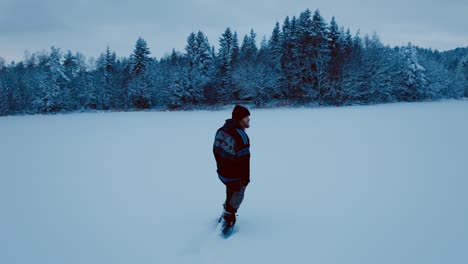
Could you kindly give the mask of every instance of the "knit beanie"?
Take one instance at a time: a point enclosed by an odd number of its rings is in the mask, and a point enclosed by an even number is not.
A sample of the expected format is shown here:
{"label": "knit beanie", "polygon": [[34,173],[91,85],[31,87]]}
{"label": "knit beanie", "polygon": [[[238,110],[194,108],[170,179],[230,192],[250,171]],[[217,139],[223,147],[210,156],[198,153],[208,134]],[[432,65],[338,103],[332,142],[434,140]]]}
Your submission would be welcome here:
{"label": "knit beanie", "polygon": [[240,120],[248,116],[250,116],[250,113],[248,109],[242,106],[238,105],[236,105],[233,110],[232,115],[232,119],[239,120]]}

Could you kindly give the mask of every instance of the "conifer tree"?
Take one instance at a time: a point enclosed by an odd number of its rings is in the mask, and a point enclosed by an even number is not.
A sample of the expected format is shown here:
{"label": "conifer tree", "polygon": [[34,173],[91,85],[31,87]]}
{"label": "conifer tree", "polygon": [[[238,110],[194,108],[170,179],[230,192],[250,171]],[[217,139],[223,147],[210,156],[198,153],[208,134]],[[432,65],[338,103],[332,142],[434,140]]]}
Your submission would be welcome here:
{"label": "conifer tree", "polygon": [[10,105],[9,98],[10,90],[7,86],[5,78],[6,78],[7,74],[7,69],[3,64],[1,60],[0,63],[0,116],[10,114]]}
{"label": "conifer tree", "polygon": [[328,69],[329,65],[329,48],[328,31],[327,24],[321,15],[318,9],[314,13],[312,20],[312,45],[313,57],[311,66],[312,70],[313,82],[313,91],[312,95],[320,104],[324,101],[326,97],[330,95],[330,90],[329,85],[327,82],[329,78],[329,73]]}
{"label": "conifer tree", "polygon": [[412,46],[410,42],[406,47],[402,48],[401,54],[403,63],[401,71],[402,81],[402,86],[406,88],[402,95],[402,99],[406,101],[416,101],[426,99],[427,95],[426,92],[426,88],[427,82],[425,74],[425,70],[419,63],[417,57],[417,52],[414,46]]}
{"label": "conifer tree", "polygon": [[340,96],[341,92],[342,65],[344,61],[344,54],[343,50],[344,46],[344,37],[340,31],[334,17],[333,16],[329,26],[328,35],[329,46],[328,48],[330,52],[330,59],[328,71],[329,71],[329,92],[326,99],[329,103],[334,104],[339,104],[340,99],[338,97]]}
{"label": "conifer tree", "polygon": [[298,97],[296,93],[298,85],[298,76],[296,72],[297,67],[293,49],[294,50],[296,42],[297,20],[294,16],[291,20],[287,16],[282,26],[282,34],[281,57],[282,79],[281,85],[285,88],[284,96],[287,100],[288,98],[295,99]]}
{"label": "conifer tree", "polygon": [[187,44],[186,48],[187,54],[187,62],[188,66],[187,73],[187,88],[189,96],[187,99],[189,103],[199,103],[204,101],[204,94],[213,71],[213,59],[211,55],[211,49],[208,40],[200,30],[197,34],[191,33],[187,40]]}
{"label": "conifer tree", "polygon": [[68,80],[64,85],[64,92],[66,99],[66,106],[67,110],[73,110],[78,108],[77,95],[77,90],[81,88],[75,86],[75,80],[78,76],[79,72],[78,58],[69,50],[68,50],[64,57],[63,65],[65,74]]}
{"label": "conifer tree", "polygon": [[128,98],[133,107],[140,109],[145,109],[151,107],[151,102],[150,85],[147,70],[151,61],[149,56],[150,52],[148,47],[146,41],[140,37],[137,41],[132,55],[130,59],[130,68],[128,86]]}
{"label": "conifer tree", "polygon": [[272,93],[272,97],[277,99],[284,98],[287,91],[282,83],[284,83],[283,70],[281,66],[282,56],[282,34],[280,30],[280,26],[277,21],[273,30],[270,38],[267,45],[268,47],[267,60],[266,62],[273,73],[272,77],[273,89]]}
{"label": "conifer tree", "polygon": [[220,39],[220,46],[219,51],[217,57],[217,77],[219,85],[218,96],[220,101],[224,103],[230,102],[234,100],[236,91],[234,85],[233,76],[234,62],[237,60],[238,56],[236,45],[236,39],[233,34],[229,27],[227,28]]}
{"label": "conifer tree", "polygon": [[468,51],[467,54],[461,58],[459,63],[456,69],[456,75],[455,75],[457,86],[456,90],[457,90],[455,98],[464,97],[468,97]]}
{"label": "conifer tree", "polygon": [[242,45],[240,49],[240,60],[242,64],[249,63],[253,63],[255,62],[258,51],[258,49],[256,45],[256,35],[253,30],[252,28],[249,35],[245,35]]}
{"label": "conifer tree", "polygon": [[34,103],[37,109],[41,112],[46,113],[57,112],[65,108],[65,98],[63,88],[65,82],[69,81],[68,77],[65,74],[64,68],[60,61],[62,56],[59,49],[52,46],[51,48],[51,52],[47,59],[45,66],[45,71],[44,75],[40,77],[38,85],[41,92],[40,97],[36,99]]}

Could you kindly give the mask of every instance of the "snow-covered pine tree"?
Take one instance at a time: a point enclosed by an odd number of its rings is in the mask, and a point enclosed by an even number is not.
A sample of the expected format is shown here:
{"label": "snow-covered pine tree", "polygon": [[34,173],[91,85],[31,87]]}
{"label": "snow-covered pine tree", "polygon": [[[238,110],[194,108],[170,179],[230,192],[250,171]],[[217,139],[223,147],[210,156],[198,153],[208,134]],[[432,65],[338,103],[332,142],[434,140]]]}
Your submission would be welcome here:
{"label": "snow-covered pine tree", "polygon": [[357,73],[358,83],[354,90],[353,101],[360,103],[378,103],[392,101],[394,97],[392,94],[394,90],[398,90],[398,72],[400,67],[397,58],[392,50],[381,43],[379,37],[375,34],[371,37],[366,35],[364,39],[363,49],[361,51],[360,69]]}
{"label": "snow-covered pine tree", "polygon": [[268,42],[265,36],[264,35],[260,43],[260,47],[257,53],[257,56],[256,63],[268,63],[268,62],[270,55],[270,48],[268,44]]}
{"label": "snow-covered pine tree", "polygon": [[342,48],[343,54],[345,59],[348,59],[352,51],[353,47],[353,37],[351,33],[349,28],[348,27],[346,31],[343,35],[344,37],[343,46],[343,50]]}
{"label": "snow-covered pine tree", "polygon": [[[262,56],[265,57],[268,51],[269,47],[268,48],[268,43],[267,39],[265,35],[263,35],[261,41],[260,39],[259,47],[257,47],[255,38],[254,37],[254,42],[256,50],[256,61],[261,59],[258,57]],[[256,35],[255,32],[254,34]],[[261,53],[263,54],[260,54]]]}
{"label": "snow-covered pine tree", "polygon": [[238,55],[236,51],[236,41],[230,28],[227,28],[219,40],[220,44],[219,51],[217,57],[217,70],[218,96],[220,102],[227,103],[232,102],[235,98],[236,89],[234,86],[233,75],[234,63],[237,59],[236,58]]}
{"label": "snow-covered pine tree", "polygon": [[353,37],[348,28],[345,39],[345,59],[343,63],[343,73],[341,87],[340,100],[339,105],[348,105],[353,103],[359,100],[361,87],[365,86],[363,75],[364,75],[364,71],[362,67],[364,59],[363,56],[363,46],[361,37],[359,35],[359,30]]}
{"label": "snow-covered pine tree", "polygon": [[149,63],[150,63],[150,51],[148,47],[147,46],[147,42],[142,38],[140,36],[136,42],[134,50],[130,58],[130,75],[134,77],[139,75],[143,73],[147,68]]}
{"label": "snow-covered pine tree", "polygon": [[[250,87],[249,92],[256,106],[262,106],[266,104],[274,98],[280,98],[281,96],[279,89],[280,79],[278,76],[278,72],[274,69],[276,67],[280,68],[280,65],[275,65],[270,61],[271,55],[271,51],[269,46],[269,42],[264,37],[261,43],[260,49],[258,53],[257,60],[256,64],[254,65],[254,69],[250,70],[250,75],[247,75],[249,82],[247,85]],[[279,58],[276,58],[278,63],[279,63]]]}
{"label": "snow-covered pine tree", "polygon": [[149,80],[147,74],[147,70],[151,62],[150,53],[149,49],[145,40],[140,37],[137,41],[133,52],[130,59],[130,68],[128,86],[127,92],[129,101],[134,108],[141,109],[148,109],[151,105],[151,100],[150,85]]}
{"label": "snow-covered pine tree", "polygon": [[435,52],[431,50],[423,49],[418,49],[418,61],[425,70],[425,74],[428,82],[427,87],[428,96],[432,100],[436,100],[444,97],[451,93],[448,91],[450,90],[451,82],[453,74],[440,62],[440,58],[437,51]]}
{"label": "snow-covered pine tree", "polygon": [[171,69],[170,64],[170,60],[169,56],[165,56],[155,63],[150,72],[154,87],[153,99],[152,100],[156,106],[163,108],[168,108],[169,85]]}
{"label": "snow-covered pine tree", "polygon": [[[316,54],[316,50],[313,44],[313,38],[315,35],[312,28],[311,11],[308,9],[301,13],[297,21],[297,25],[296,30],[292,31],[291,33],[293,48],[292,47],[293,65],[294,65],[291,70],[293,78],[292,81],[293,89],[290,95],[293,98],[298,99],[304,102],[310,99],[317,99],[317,91],[315,86],[314,77],[317,66],[315,63]],[[313,91],[315,95],[312,95]]]}
{"label": "snow-covered pine tree", "polygon": [[187,75],[188,93],[191,95],[187,99],[189,103],[201,103],[205,98],[204,94],[210,80],[213,70],[213,59],[211,55],[211,49],[207,38],[200,30],[197,34],[191,33],[187,40],[186,50],[187,54],[187,65],[188,63]]}
{"label": "snow-covered pine tree", "polygon": [[[330,87],[334,92],[334,96],[330,103],[337,105],[342,105],[350,99],[349,95],[352,85],[351,78],[356,78],[354,70],[353,72],[354,65],[357,69],[358,64],[351,58],[353,53],[353,37],[348,28],[346,32],[342,26],[340,29],[338,42],[340,47],[338,53],[334,52],[332,48],[330,48]],[[330,24],[330,35],[333,34],[332,26]],[[332,42],[330,42],[330,46],[334,46]],[[333,68],[337,71],[334,74]],[[335,75],[335,78],[331,77]]]}
{"label": "snow-covered pine tree", "polygon": [[257,69],[257,63],[258,49],[256,45],[256,35],[252,29],[249,35],[245,35],[242,45],[240,49],[239,57],[239,61],[233,71],[233,80],[236,85],[236,91],[234,95],[235,100],[242,100],[240,101],[252,100],[256,88],[251,84],[251,79]]}
{"label": "snow-covered pine tree", "polygon": [[468,54],[465,55],[465,56],[461,58],[459,63],[456,69],[456,73],[455,77],[458,88],[457,87],[456,98],[458,98],[464,96],[464,97],[468,97]]}
{"label": "snow-covered pine tree", "polygon": [[[44,65],[46,64],[39,61],[42,56],[35,55],[37,54],[35,53],[31,54],[27,54],[24,62],[25,70],[24,74],[21,78],[21,82],[24,87],[26,96],[25,103],[25,107],[23,110],[30,113],[36,113],[38,112],[34,104],[34,103],[39,97],[43,95],[42,91],[39,91],[38,83],[37,81],[39,77],[38,76],[42,74],[43,70],[39,65]],[[45,61],[46,56],[43,56]]]}
{"label": "snow-covered pine tree", "polygon": [[85,56],[77,51],[74,56],[74,60],[76,63],[76,65],[72,67],[75,68],[71,71],[76,73],[76,76],[70,80],[70,84],[72,93],[71,96],[73,101],[73,109],[96,109],[97,104],[96,99],[97,98],[96,94],[97,92],[95,86],[95,78],[91,78],[95,75],[92,73],[96,70],[92,70],[89,66]]}
{"label": "snow-covered pine tree", "polygon": [[38,84],[43,94],[35,101],[36,108],[41,112],[46,113],[56,112],[60,111],[65,108],[65,104],[66,100],[64,90],[63,92],[63,87],[69,80],[65,73],[64,67],[61,62],[62,55],[59,49],[52,46],[50,55],[48,56],[47,61],[45,67],[45,73],[40,79]]}
{"label": "snow-covered pine tree", "polygon": [[341,92],[341,88],[342,70],[344,59],[345,61],[344,54],[345,38],[343,30],[339,30],[338,25],[335,20],[333,16],[329,26],[328,35],[329,46],[328,48],[330,51],[329,74],[329,90],[328,95],[325,96],[324,100],[330,104],[339,105],[341,101],[340,96]]}
{"label": "snow-covered pine tree", "polygon": [[165,94],[165,100],[164,104],[168,106],[171,110],[172,109],[178,108],[184,105],[184,103],[188,102],[191,97],[191,95],[187,89],[188,85],[187,72],[187,59],[173,49],[171,56],[168,59],[167,65],[168,69],[168,75],[167,90]]}
{"label": "snow-covered pine tree", "polygon": [[10,114],[10,104],[9,100],[10,90],[6,83],[7,69],[4,64],[4,60],[0,56],[0,116]]}
{"label": "snow-covered pine tree", "polygon": [[208,78],[212,74],[213,70],[214,60],[213,54],[211,52],[211,48],[208,39],[204,34],[203,32],[199,31],[198,31],[196,39],[196,42],[198,46],[199,57],[198,59],[197,68],[201,75]]}
{"label": "snow-covered pine tree", "polygon": [[20,62],[15,65],[16,66],[9,69],[9,78],[7,78],[7,83],[12,89],[12,95],[11,108],[12,112],[19,113],[24,113],[29,107],[30,103],[30,99],[28,93],[27,88],[23,80],[25,77],[27,70],[24,62]]}
{"label": "snow-covered pine tree", "polygon": [[243,41],[242,45],[240,49],[240,53],[239,55],[241,64],[249,63],[251,64],[255,62],[258,51],[258,49],[256,45],[256,35],[253,29],[252,28],[249,35],[245,35]]}
{"label": "snow-covered pine tree", "polygon": [[283,23],[282,28],[281,55],[282,81],[281,85],[285,91],[284,95],[286,99],[297,99],[296,91],[298,90],[298,77],[296,73],[296,62],[294,55],[294,51],[296,44],[297,19],[294,16],[291,20],[287,16]]}
{"label": "snow-covered pine tree", "polygon": [[313,54],[311,68],[312,69],[313,83],[312,99],[314,99],[321,105],[330,94],[330,90],[328,82],[330,53],[328,43],[329,45],[328,34],[328,26],[325,20],[321,15],[319,10],[317,9],[314,13],[311,26],[312,40],[311,44],[313,48],[311,53]]}
{"label": "snow-covered pine tree", "polygon": [[186,72],[187,76],[186,75],[187,81],[187,87],[184,87],[188,95],[187,101],[195,101],[193,93],[199,88],[195,83],[195,79],[197,74],[196,70],[198,57],[199,56],[198,47],[196,43],[196,35],[192,32],[187,39],[187,44],[185,48],[186,52],[187,64],[188,67]]}
{"label": "snow-covered pine tree", "polygon": [[236,31],[234,31],[232,35],[232,39],[231,43],[232,47],[231,56],[231,61],[233,69],[236,67],[239,62],[240,56],[240,50],[238,36]]}
{"label": "snow-covered pine tree", "polygon": [[63,66],[64,68],[64,72],[68,79],[72,79],[76,77],[77,77],[79,71],[79,67],[77,59],[77,57],[73,55],[71,51],[69,49],[66,54],[64,56]]}
{"label": "snow-covered pine tree", "polygon": [[287,87],[283,86],[283,71],[281,66],[282,50],[282,39],[283,37],[280,29],[280,25],[277,21],[273,30],[268,43],[267,63],[274,74],[272,76],[273,79],[271,81],[275,84],[272,92],[272,97],[278,99],[286,97]]}
{"label": "snow-covered pine tree", "polygon": [[419,63],[417,57],[417,53],[416,48],[409,43],[407,46],[402,48],[401,53],[402,62],[403,62],[402,68],[400,73],[402,78],[402,85],[405,89],[402,94],[402,100],[407,101],[418,101],[428,99],[429,95],[427,93],[427,80],[425,74],[425,70]]}
{"label": "snow-covered pine tree", "polygon": [[78,59],[69,49],[64,56],[63,66],[64,68],[64,72],[67,77],[68,81],[65,83],[63,88],[66,100],[65,105],[66,110],[70,111],[78,108],[77,95],[80,88],[75,86],[76,81],[75,80],[78,76],[80,69],[78,63]]}
{"label": "snow-covered pine tree", "polygon": [[196,99],[200,101],[205,101],[205,95],[211,84],[213,78],[214,72],[214,58],[211,52],[210,44],[207,37],[205,36],[203,32],[199,31],[197,34],[196,42],[199,47],[198,50],[199,54],[197,64],[197,70],[198,74],[197,83],[201,89],[202,93],[199,99]]}
{"label": "snow-covered pine tree", "polygon": [[78,78],[77,85],[79,85],[80,89],[77,96],[80,103],[79,104],[82,109],[98,109],[98,89],[96,79],[94,73],[85,71],[80,73],[80,77]]}
{"label": "snow-covered pine tree", "polygon": [[291,32],[293,48],[292,46],[293,66],[290,70],[292,73],[292,83],[293,87],[292,96],[302,101],[313,101],[321,103],[329,91],[327,87],[329,54],[327,35],[327,25],[317,9],[311,19],[311,13],[308,9],[301,13],[297,23],[297,29]]}
{"label": "snow-covered pine tree", "polygon": [[116,108],[122,100],[121,90],[116,77],[117,73],[117,61],[115,52],[112,52],[108,46],[106,52],[99,57],[97,61],[96,77],[97,81],[97,97],[98,109],[109,110],[107,109]]}

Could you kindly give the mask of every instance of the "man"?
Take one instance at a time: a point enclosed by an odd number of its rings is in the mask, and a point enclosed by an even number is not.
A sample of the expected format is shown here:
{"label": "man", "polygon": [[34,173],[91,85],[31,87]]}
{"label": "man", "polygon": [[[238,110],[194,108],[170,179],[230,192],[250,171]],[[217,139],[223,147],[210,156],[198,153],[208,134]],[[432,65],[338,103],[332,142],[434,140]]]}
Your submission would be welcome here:
{"label": "man", "polygon": [[248,109],[237,104],[232,111],[232,119],[226,120],[224,126],[219,129],[216,134],[213,148],[213,152],[216,160],[218,176],[221,181],[226,187],[226,199],[224,205],[224,211],[222,216],[219,221],[223,221],[222,225],[224,235],[232,229],[236,221],[236,213],[243,200],[245,190],[250,181],[250,143],[249,138],[245,132],[245,129],[250,127],[250,113]]}

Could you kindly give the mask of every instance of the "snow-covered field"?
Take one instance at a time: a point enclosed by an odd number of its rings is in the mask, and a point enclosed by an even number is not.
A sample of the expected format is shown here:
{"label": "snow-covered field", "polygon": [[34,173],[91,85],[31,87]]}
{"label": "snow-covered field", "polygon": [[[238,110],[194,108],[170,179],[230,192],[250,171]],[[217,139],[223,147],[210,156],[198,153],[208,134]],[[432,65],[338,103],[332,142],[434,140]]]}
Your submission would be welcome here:
{"label": "snow-covered field", "polygon": [[336,108],[252,110],[251,128],[247,130],[252,143],[251,182],[239,212],[237,233],[226,241],[215,233],[215,221],[220,214],[224,196],[224,188],[217,178],[212,150],[214,133],[230,115],[230,111],[103,113],[5,117],[0,117],[0,263],[8,264],[181,263],[282,263],[431,264],[468,264],[468,101],[449,101],[436,103],[402,104]]}

